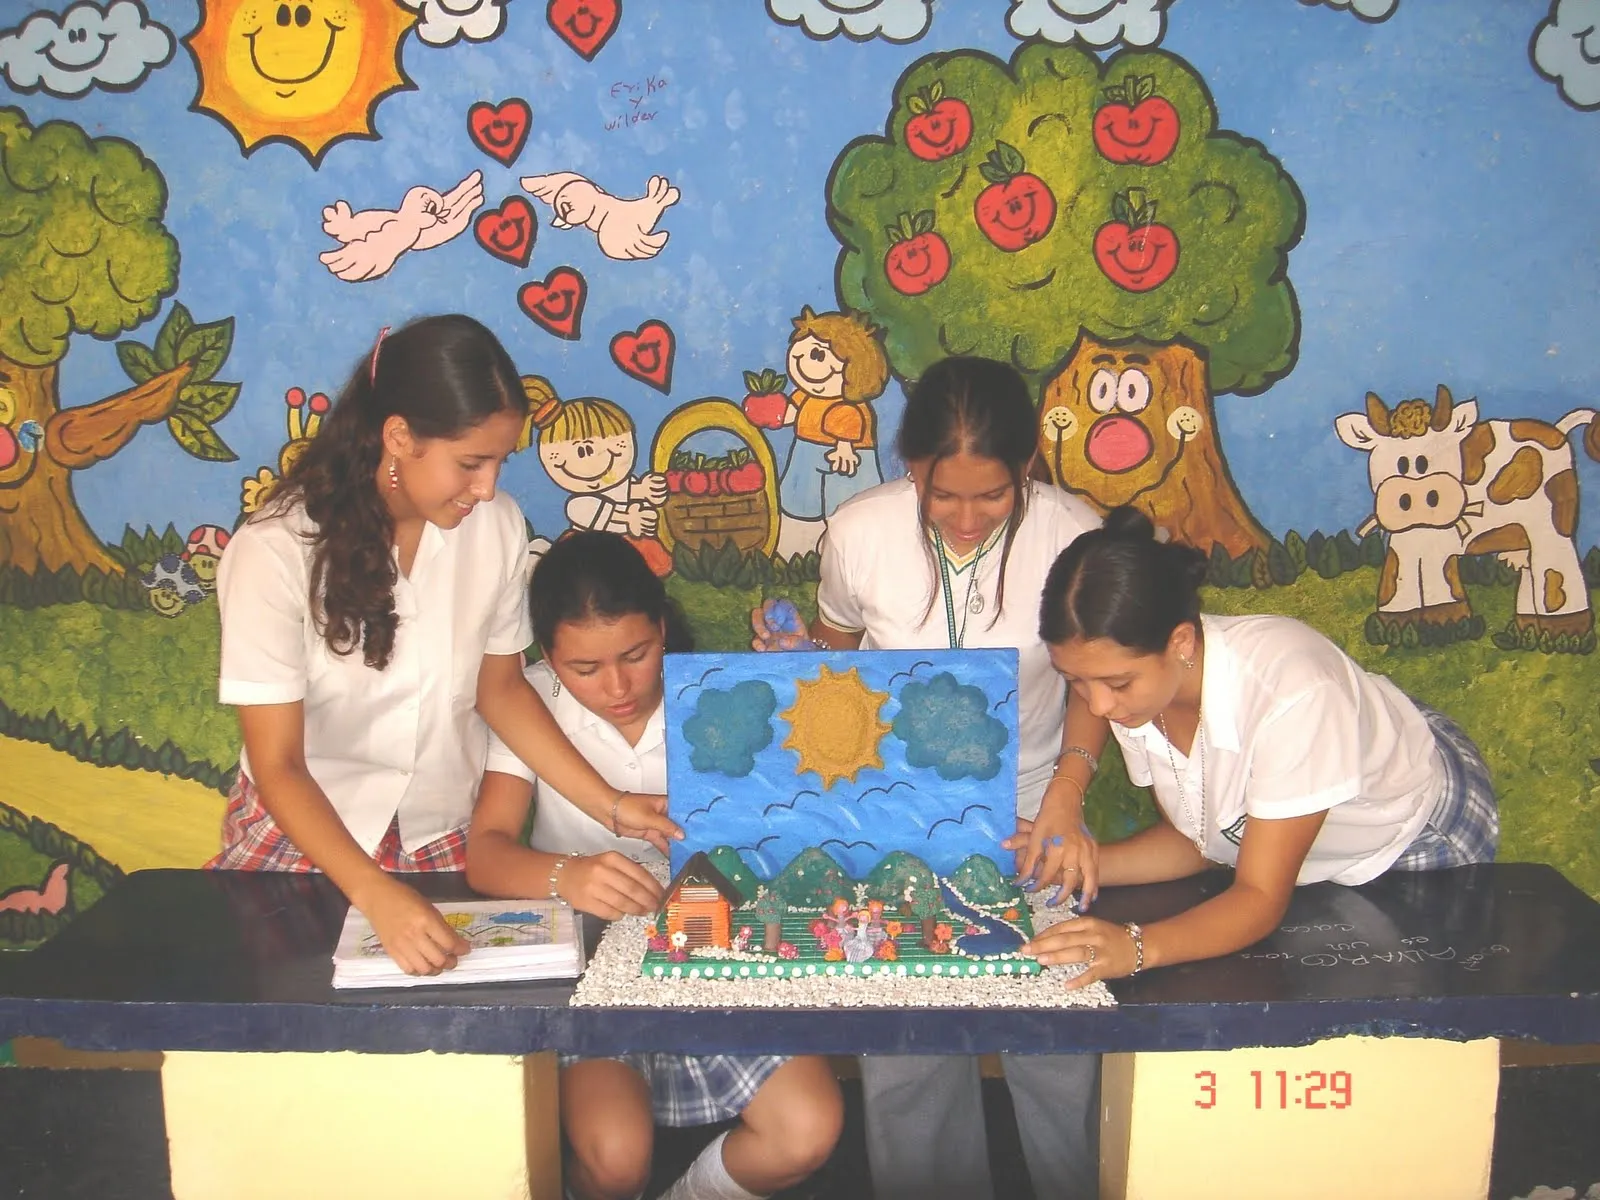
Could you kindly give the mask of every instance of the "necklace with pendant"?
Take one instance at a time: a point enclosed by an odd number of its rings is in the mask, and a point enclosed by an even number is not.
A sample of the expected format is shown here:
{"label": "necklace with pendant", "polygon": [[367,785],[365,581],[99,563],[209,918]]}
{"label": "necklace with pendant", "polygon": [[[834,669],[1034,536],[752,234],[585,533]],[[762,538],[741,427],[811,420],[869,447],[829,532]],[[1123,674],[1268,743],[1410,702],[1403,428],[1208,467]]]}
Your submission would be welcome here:
{"label": "necklace with pendant", "polygon": [[1198,714],[1194,738],[1194,747],[1197,751],[1200,769],[1199,792],[1199,815],[1197,819],[1188,802],[1182,774],[1178,770],[1170,737],[1162,714],[1156,713],[1156,723],[1167,745],[1167,754],[1177,790],[1179,802],[1185,817],[1191,828],[1199,832],[1189,834],[1190,839],[1204,858],[1206,841],[1205,754],[1203,724]]}
{"label": "necklace with pendant", "polygon": [[956,606],[947,552],[942,536],[935,526],[933,536],[940,569],[941,589],[945,603],[947,622],[947,638],[950,649],[962,649],[969,615],[979,615],[984,611],[985,601],[977,586],[982,561],[992,545],[985,543],[977,551],[968,567],[962,569],[970,571],[964,601],[960,607],[963,611],[960,626],[956,624]]}

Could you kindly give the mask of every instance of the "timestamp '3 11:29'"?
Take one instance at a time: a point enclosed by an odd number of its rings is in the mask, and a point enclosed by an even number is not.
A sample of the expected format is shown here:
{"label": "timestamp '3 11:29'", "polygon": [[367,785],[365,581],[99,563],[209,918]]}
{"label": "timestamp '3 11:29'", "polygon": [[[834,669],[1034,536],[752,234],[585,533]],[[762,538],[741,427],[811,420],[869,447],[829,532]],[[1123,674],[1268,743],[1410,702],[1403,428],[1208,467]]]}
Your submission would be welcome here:
{"label": "timestamp '3 11:29'", "polygon": [[[1353,1077],[1349,1071],[1312,1071],[1293,1073],[1283,1070],[1271,1071],[1251,1070],[1254,1106],[1258,1110],[1276,1108],[1282,1110],[1301,1108],[1308,1110],[1344,1109],[1353,1105]],[[1194,1073],[1201,1094],[1194,1102],[1195,1107],[1205,1109],[1215,1108],[1218,1098],[1218,1078],[1216,1072],[1207,1070]]]}

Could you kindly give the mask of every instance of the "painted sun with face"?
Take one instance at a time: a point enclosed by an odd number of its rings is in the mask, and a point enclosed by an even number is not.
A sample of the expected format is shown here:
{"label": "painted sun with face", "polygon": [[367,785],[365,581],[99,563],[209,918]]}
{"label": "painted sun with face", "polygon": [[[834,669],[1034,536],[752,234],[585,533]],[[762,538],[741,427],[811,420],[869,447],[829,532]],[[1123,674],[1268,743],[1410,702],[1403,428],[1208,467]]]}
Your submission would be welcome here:
{"label": "painted sun with face", "polygon": [[195,59],[202,85],[191,109],[211,113],[234,131],[246,156],[266,141],[285,141],[298,147],[316,167],[331,144],[344,138],[373,139],[372,115],[378,103],[391,92],[411,88],[399,62],[399,43],[418,16],[390,0],[201,0],[201,24],[184,42]]}

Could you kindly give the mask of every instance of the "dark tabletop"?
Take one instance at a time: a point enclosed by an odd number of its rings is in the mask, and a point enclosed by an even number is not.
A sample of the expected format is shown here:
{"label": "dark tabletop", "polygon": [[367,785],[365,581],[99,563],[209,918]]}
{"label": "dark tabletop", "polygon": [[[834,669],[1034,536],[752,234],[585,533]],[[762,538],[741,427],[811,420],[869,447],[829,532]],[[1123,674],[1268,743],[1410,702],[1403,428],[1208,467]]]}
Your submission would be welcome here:
{"label": "dark tabletop", "polygon": [[[1112,984],[1116,1009],[912,1009],[757,1010],[572,1008],[567,982],[333,991],[330,955],[347,908],[342,896],[321,876],[168,870],[138,871],[39,950],[0,955],[0,1036],[50,1036],[89,1049],[456,1051],[507,1054],[554,1048],[594,1054],[644,1048],[693,1052],[944,1053],[1207,1049],[1304,1043],[1342,1034],[1527,1037],[1557,1043],[1600,1043],[1600,906],[1546,865],[1501,864],[1427,873],[1392,873],[1358,889],[1326,884],[1300,888],[1279,930],[1258,945],[1226,958],[1159,969]],[[1168,884],[1105,890],[1094,911],[1106,919],[1152,921],[1222,890],[1230,877],[1217,873]],[[459,875],[407,877],[435,900],[470,896]]]}

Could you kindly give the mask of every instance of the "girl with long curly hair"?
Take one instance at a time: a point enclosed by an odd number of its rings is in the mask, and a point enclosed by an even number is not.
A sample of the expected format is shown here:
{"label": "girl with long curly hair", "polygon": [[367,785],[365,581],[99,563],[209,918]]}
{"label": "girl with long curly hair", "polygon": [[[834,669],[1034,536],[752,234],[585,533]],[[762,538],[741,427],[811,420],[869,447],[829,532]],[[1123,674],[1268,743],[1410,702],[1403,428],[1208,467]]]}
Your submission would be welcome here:
{"label": "girl with long curly hair", "polygon": [[378,342],[355,370],[330,414],[266,506],[241,527],[224,554],[217,581],[222,620],[220,700],[237,707],[244,743],[238,779],[230,795],[216,869],[322,870],[372,923],[386,950],[410,973],[447,970],[467,948],[427,901],[386,872],[464,869],[467,826],[491,728],[523,760],[606,827],[663,845],[676,828],[664,817],[665,799],[613,789],[574,750],[522,673],[522,650],[533,640],[526,608],[527,527],[517,503],[496,487],[500,469],[517,444],[528,405],[513,362],[491,332],[469,316],[449,315],[419,319]]}

